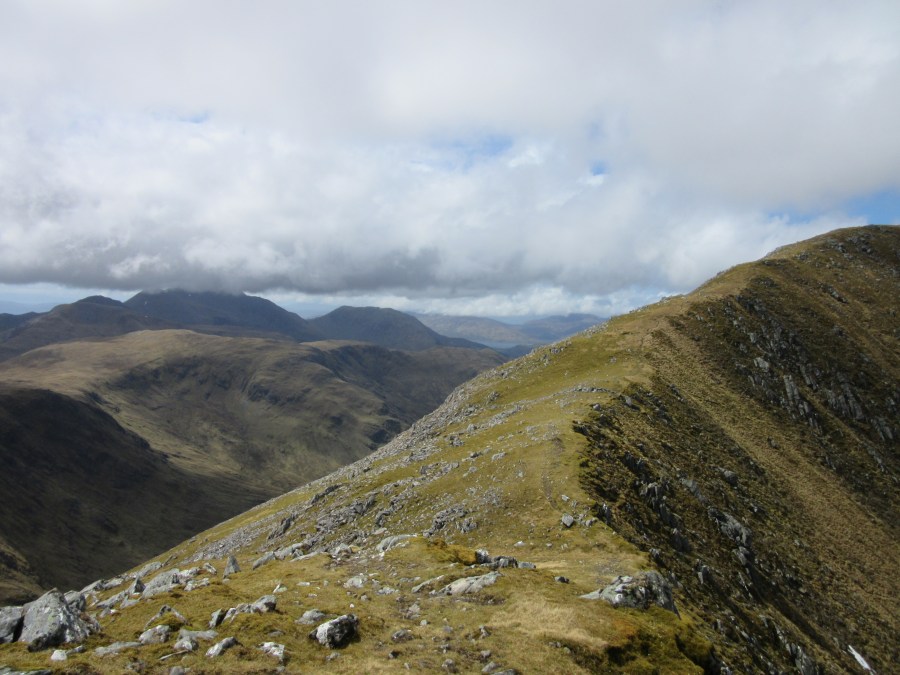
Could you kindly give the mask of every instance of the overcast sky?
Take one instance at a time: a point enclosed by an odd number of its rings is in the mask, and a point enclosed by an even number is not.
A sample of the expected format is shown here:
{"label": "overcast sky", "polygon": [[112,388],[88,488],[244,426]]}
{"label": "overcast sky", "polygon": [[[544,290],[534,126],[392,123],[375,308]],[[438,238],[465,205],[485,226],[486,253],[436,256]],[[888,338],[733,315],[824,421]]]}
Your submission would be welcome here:
{"label": "overcast sky", "polygon": [[1,0],[0,5],[0,300],[25,301],[54,294],[73,299],[98,289],[120,298],[145,288],[247,291],[284,303],[361,304],[494,316],[586,311],[607,315],[695,286],[722,269],[835,227],[900,220],[900,1],[753,1],[387,1]]}

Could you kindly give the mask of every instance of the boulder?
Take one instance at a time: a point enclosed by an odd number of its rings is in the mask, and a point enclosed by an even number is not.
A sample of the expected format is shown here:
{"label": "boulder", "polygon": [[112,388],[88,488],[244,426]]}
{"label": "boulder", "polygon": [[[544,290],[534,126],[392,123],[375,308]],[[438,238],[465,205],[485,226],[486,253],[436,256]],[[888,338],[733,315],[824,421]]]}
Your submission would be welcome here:
{"label": "boulder", "polygon": [[267,563],[275,560],[275,552],[269,551],[255,561],[252,565],[252,569],[254,570]]}
{"label": "boulder", "polygon": [[171,627],[165,624],[161,624],[142,632],[138,639],[138,640],[142,645],[159,644],[165,643],[169,638],[171,631]]}
{"label": "boulder", "polygon": [[23,619],[22,631],[18,641],[28,643],[29,650],[38,650],[67,643],[81,643],[91,634],[94,627],[80,617],[79,613],[68,606],[63,595],[60,591],[53,589],[31,603],[24,606],[25,611]]}
{"label": "boulder", "polygon": [[179,631],[178,636],[179,640],[187,638],[198,640],[213,640],[219,636],[216,630],[207,630],[197,631],[181,628]]}
{"label": "boulder", "polygon": [[21,628],[25,611],[23,607],[14,606],[0,608],[0,644],[10,643],[15,641]]}
{"label": "boulder", "polygon": [[501,575],[499,572],[494,571],[487,574],[479,576],[462,578],[452,582],[434,593],[436,595],[452,595],[450,596],[462,595],[479,592],[489,585],[493,585]]}
{"label": "boulder", "polygon": [[401,534],[384,538],[376,547],[376,550],[382,555],[392,548],[400,544],[406,540],[415,536],[410,534]]}
{"label": "boulder", "polygon": [[264,642],[258,648],[266,654],[274,657],[280,660],[284,659],[285,648],[284,644],[272,642]]}
{"label": "boulder", "polygon": [[277,599],[275,595],[270,594],[262,597],[252,604],[249,611],[256,613],[267,613],[275,610],[277,603]]}
{"label": "boulder", "polygon": [[651,570],[639,573],[633,576],[619,576],[610,586],[579,597],[592,600],[601,599],[609,603],[614,607],[627,607],[645,610],[654,604],[677,614],[670,585],[659,573]]}
{"label": "boulder", "polygon": [[237,645],[238,641],[233,636],[229,636],[218,642],[207,650],[206,655],[209,658],[215,658],[220,656],[227,650]]}
{"label": "boulder", "polygon": [[358,635],[359,621],[355,614],[352,614],[340,616],[332,620],[323,623],[309,633],[309,638],[314,639],[324,646],[331,648],[336,648],[344,646],[351,640]]}
{"label": "boulder", "polygon": [[211,614],[211,618],[208,624],[209,628],[213,629],[219,626],[222,622],[226,615],[226,611],[222,609],[218,609]]}
{"label": "boulder", "polygon": [[107,646],[99,647],[94,650],[94,655],[101,657],[114,654],[117,654],[125,649],[136,648],[142,645],[138,642],[130,641],[128,642],[115,642]]}
{"label": "boulder", "polygon": [[308,625],[314,625],[326,617],[325,613],[318,609],[310,609],[303,613],[303,615],[295,622]]}
{"label": "boulder", "polygon": [[180,587],[183,583],[180,570],[176,568],[158,574],[147,582],[141,594],[142,598],[148,598],[165,593],[171,592],[175,589]]}
{"label": "boulder", "polygon": [[194,652],[197,648],[198,644],[196,640],[191,637],[181,637],[174,643],[173,648],[174,652],[179,653]]}
{"label": "boulder", "polygon": [[226,578],[232,574],[236,573],[241,571],[237,559],[232,555],[228,557],[228,559],[225,568],[223,572],[223,578]]}

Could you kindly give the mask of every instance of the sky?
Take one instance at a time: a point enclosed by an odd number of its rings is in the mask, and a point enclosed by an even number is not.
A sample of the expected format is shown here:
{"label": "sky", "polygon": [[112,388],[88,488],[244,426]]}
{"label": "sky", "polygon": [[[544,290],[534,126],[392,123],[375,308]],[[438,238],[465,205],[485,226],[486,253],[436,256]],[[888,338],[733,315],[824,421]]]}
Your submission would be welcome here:
{"label": "sky", "polygon": [[900,220],[900,2],[855,0],[476,1],[2,0],[0,4],[0,308],[70,301],[97,292],[123,300],[141,289],[216,290],[257,294],[309,313],[343,304],[387,306],[408,310],[503,317],[585,312],[608,316],[694,287],[730,265],[759,258],[779,246],[841,227]]}

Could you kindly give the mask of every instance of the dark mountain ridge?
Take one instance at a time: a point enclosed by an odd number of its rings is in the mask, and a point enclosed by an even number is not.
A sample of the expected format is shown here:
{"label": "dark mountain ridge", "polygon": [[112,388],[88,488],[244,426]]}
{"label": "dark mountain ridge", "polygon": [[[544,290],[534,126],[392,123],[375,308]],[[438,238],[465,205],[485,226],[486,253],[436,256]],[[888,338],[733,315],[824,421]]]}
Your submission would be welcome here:
{"label": "dark mountain ridge", "polygon": [[482,349],[486,346],[465,339],[445,337],[430,329],[415,317],[392,309],[369,307],[355,307],[343,306],[325,315],[311,320],[311,324],[330,339],[355,340],[375,343],[388,348],[412,351],[418,351],[438,346],[449,346]]}
{"label": "dark mountain ridge", "polygon": [[191,292],[179,290],[169,290],[157,292],[141,292],[126,301],[125,306],[143,316],[155,318],[180,327],[188,327],[218,334],[237,329],[249,329],[264,333],[281,334],[302,342],[327,338],[306,320],[266,299],[241,293],[231,294],[216,292]]}

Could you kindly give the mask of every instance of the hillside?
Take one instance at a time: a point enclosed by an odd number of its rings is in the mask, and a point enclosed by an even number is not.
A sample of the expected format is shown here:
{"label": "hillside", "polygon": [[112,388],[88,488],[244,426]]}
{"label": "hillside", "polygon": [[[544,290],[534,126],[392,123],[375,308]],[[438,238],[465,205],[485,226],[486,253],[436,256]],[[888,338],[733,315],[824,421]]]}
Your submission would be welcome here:
{"label": "hillside", "polygon": [[446,337],[428,328],[415,317],[392,309],[369,307],[362,308],[345,306],[310,321],[313,326],[329,339],[352,340],[369,342],[393,349],[419,351],[438,346],[449,346],[481,349],[485,346],[463,339]]}
{"label": "hillside", "polygon": [[122,303],[102,296],[92,296],[70,304],[59,305],[47,313],[19,315],[2,315],[0,322],[0,361],[10,358],[36,348],[60,342],[111,337],[140,330],[171,328],[171,324],[156,318],[142,316],[132,311]]}
{"label": "hillside", "polygon": [[155,292],[141,292],[126,301],[124,305],[142,316],[167,322],[171,325],[214,334],[246,336],[255,334],[261,336],[273,337],[278,334],[300,341],[314,341],[325,337],[304,319],[266,299],[249,295],[211,292],[191,292],[180,290],[170,290]]}
{"label": "hillside", "polygon": [[[898,405],[900,401],[900,227],[873,227],[839,231],[774,252],[763,260],[726,271],[692,293],[644,308],[480,375],[455,391],[442,406],[370,456],[186,540],[137,573],[154,592],[129,593],[130,578],[114,579],[84,592],[87,608],[100,622],[83,653],[69,652],[67,666],[113,673],[129,667],[164,673],[175,664],[196,672],[265,672],[282,662],[290,672],[602,672],[654,673],[745,672],[863,672],[862,663],[888,673],[900,659],[895,635],[900,628],[898,561]],[[50,652],[0,644],[0,665],[48,667]],[[202,630],[211,624],[218,633],[167,639],[136,645],[141,632],[155,625]],[[340,616],[359,633],[343,642],[318,623]],[[238,641],[221,656],[206,655],[212,643],[233,636]],[[222,575],[230,555],[241,568]]]}
{"label": "hillside", "polygon": [[15,512],[0,523],[0,534],[45,584],[73,586],[127,567],[222,519],[364,456],[439,404],[454,386],[502,360],[489,350],[442,348],[408,354],[371,345],[336,343],[303,343],[209,336],[192,332],[155,330],[131,333],[105,341],[73,342],[44,347],[0,364],[0,378],[8,392],[0,398],[2,420],[0,492]]}
{"label": "hillside", "polygon": [[571,314],[563,316],[553,316],[532,320],[519,324],[511,324],[489,318],[466,316],[456,316],[433,314],[417,314],[416,317],[425,325],[443,335],[471,340],[494,347],[509,348],[517,345],[528,346],[557,341],[603,322],[602,318],[589,314]]}

